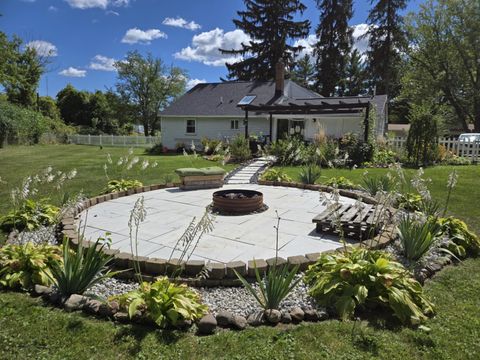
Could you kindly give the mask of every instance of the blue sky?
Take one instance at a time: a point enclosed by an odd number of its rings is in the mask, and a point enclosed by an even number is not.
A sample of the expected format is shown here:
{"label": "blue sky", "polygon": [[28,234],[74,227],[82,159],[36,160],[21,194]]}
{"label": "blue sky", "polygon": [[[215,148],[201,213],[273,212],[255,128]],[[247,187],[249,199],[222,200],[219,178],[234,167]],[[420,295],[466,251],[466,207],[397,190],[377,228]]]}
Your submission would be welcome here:
{"label": "blue sky", "polygon": [[[116,73],[112,69],[112,61],[122,59],[128,51],[137,50],[145,54],[149,52],[160,58],[168,65],[172,64],[187,70],[190,81],[190,86],[198,82],[215,82],[226,75],[225,60],[217,51],[219,45],[228,47],[237,46],[248,37],[233,26],[232,19],[236,17],[236,11],[244,8],[243,0],[0,0],[0,28],[9,35],[16,34],[41,51],[50,52],[51,62],[47,73],[42,77],[39,90],[41,95],[48,95],[53,96],[67,84],[71,82],[76,88],[92,91],[96,89],[104,90],[115,85]],[[357,25],[357,34],[361,33],[370,7],[370,0],[356,0],[354,4],[355,13],[350,25]],[[313,0],[303,0],[308,9],[303,16],[312,22],[311,34],[318,22],[318,11]],[[411,0],[407,11],[415,11],[422,0]],[[300,43],[307,46],[315,40],[311,36]],[[359,49],[363,49],[365,44],[358,42]]]}

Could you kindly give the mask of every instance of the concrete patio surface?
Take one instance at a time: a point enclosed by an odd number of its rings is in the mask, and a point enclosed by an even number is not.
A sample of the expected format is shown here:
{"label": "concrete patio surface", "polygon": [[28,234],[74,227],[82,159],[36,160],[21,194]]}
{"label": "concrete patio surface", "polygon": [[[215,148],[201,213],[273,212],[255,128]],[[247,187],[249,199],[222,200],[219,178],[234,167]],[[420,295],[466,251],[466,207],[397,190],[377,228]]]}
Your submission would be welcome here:
{"label": "concrete patio surface", "polygon": [[[237,188],[261,191],[264,195],[264,202],[270,208],[266,211],[258,214],[235,216],[216,215],[214,231],[203,236],[190,259],[219,262],[244,261],[275,257],[275,240],[276,210],[281,218],[279,230],[279,256],[285,257],[334,249],[341,246],[338,237],[316,233],[312,218],[321,213],[326,207],[320,203],[319,192],[294,188],[266,186],[254,184],[226,185],[221,189],[232,189]],[[144,196],[147,213],[146,219],[140,226],[138,236],[138,256],[168,259],[172,253],[174,247],[193,217],[201,218],[207,206],[211,203],[212,194],[219,189],[184,191],[175,188],[169,188],[123,197],[96,205],[81,213],[80,220],[83,227],[86,222],[85,236],[93,240],[110,232],[112,240],[112,248],[131,253],[128,223],[130,212],[139,197]],[[353,203],[353,199],[341,197],[340,202]],[[172,257],[177,257],[181,254],[177,248]]]}

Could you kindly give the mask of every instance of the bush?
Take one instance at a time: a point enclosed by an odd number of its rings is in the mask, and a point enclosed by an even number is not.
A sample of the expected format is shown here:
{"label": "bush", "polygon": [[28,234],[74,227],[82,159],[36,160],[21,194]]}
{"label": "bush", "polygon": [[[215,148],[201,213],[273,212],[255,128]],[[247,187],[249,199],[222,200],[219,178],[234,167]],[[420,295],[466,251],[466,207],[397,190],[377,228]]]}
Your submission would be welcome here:
{"label": "bush", "polygon": [[51,273],[50,277],[64,300],[73,294],[82,294],[88,289],[97,283],[115,274],[110,272],[107,266],[111,261],[114,256],[107,255],[102,251],[108,244],[104,238],[100,238],[92,245],[84,249],[85,243],[78,246],[76,251],[70,250],[70,241],[65,237],[62,247],[62,261],[58,260],[53,262],[50,266]]}
{"label": "bush", "polygon": [[372,161],[374,165],[379,166],[387,166],[391,164],[395,163],[399,161],[399,158],[396,152],[392,150],[388,149],[377,149],[374,153]]}
{"label": "bush", "polygon": [[308,163],[309,159],[307,155],[307,150],[308,146],[300,138],[294,137],[283,140],[279,140],[270,144],[267,150],[270,155],[274,155],[277,159],[278,163],[284,166],[289,165],[296,165]]}
{"label": "bush", "polygon": [[332,254],[322,254],[316,264],[312,265],[306,273],[305,281],[309,288],[309,293],[321,305],[334,307],[341,319],[352,318],[357,308],[363,309],[379,307],[392,312],[402,323],[416,325],[426,320],[428,316],[433,315],[434,311],[433,304],[425,297],[421,286],[402,265],[391,260],[390,255],[384,252],[358,248],[349,248],[345,252]]}
{"label": "bush", "polygon": [[32,231],[42,226],[49,226],[54,224],[58,221],[59,208],[48,203],[48,199],[43,199],[36,201],[30,199],[26,199],[19,208],[11,211],[7,215],[0,217],[0,228],[6,232],[10,232],[14,229],[21,231],[25,230]]}
{"label": "bush", "polygon": [[321,175],[321,171],[320,167],[314,164],[311,164],[307,166],[302,168],[299,174],[300,181],[304,184],[315,184],[315,182],[319,179]]}
{"label": "bush", "polygon": [[408,211],[420,211],[422,207],[422,197],[420,194],[414,193],[403,193],[405,194],[401,194],[397,200],[397,207]]}
{"label": "bush", "polygon": [[249,146],[249,140],[244,137],[240,135],[237,135],[230,143],[230,153],[234,161],[241,162],[245,161],[251,158],[251,152]]}
{"label": "bush", "polygon": [[454,254],[459,257],[464,257],[469,254],[477,257],[480,253],[480,240],[478,236],[469,230],[467,225],[462,221],[453,217],[449,217],[445,218],[440,218],[436,221],[440,227],[441,234],[447,235],[451,242],[447,248]]}
{"label": "bush", "polygon": [[373,144],[360,140],[356,134],[345,134],[342,138],[340,142],[340,148],[343,152],[347,153],[350,165],[360,165],[366,162],[371,162],[373,158],[375,148],[374,148]]}
{"label": "bush", "polygon": [[161,155],[165,153],[166,152],[164,147],[163,147],[162,143],[159,143],[155,144],[151,147],[145,150],[146,153],[150,155]]}
{"label": "bush", "polygon": [[21,245],[13,245],[9,244],[0,248],[0,286],[14,289],[21,288],[29,291],[35,284],[44,285],[51,285],[50,268],[56,261],[60,261],[60,250],[57,246],[45,245],[40,245],[36,246],[31,242]]}
{"label": "bush", "polygon": [[204,137],[206,138],[202,138],[201,143],[203,147],[203,151],[205,155],[210,155],[214,154],[218,151],[222,144],[221,140],[215,139],[211,139]]}
{"label": "bush", "polygon": [[285,182],[292,182],[292,179],[280,169],[269,169],[263,174],[261,178],[266,181]]}
{"label": "bush", "polygon": [[122,179],[118,180],[112,180],[108,181],[106,189],[102,193],[105,194],[116,192],[124,191],[144,186],[142,185],[144,184],[137,180],[131,180]]}
{"label": "bush", "polygon": [[342,176],[338,177],[333,177],[327,180],[323,183],[324,185],[332,187],[336,187],[340,189],[354,189],[358,188],[358,186],[348,179]]}
{"label": "bush", "polygon": [[397,231],[404,254],[407,259],[411,261],[417,261],[422,257],[437,243],[440,238],[441,230],[440,226],[434,221],[427,221],[421,222],[417,221],[410,216],[406,216],[400,220]]}
{"label": "bush", "polygon": [[426,166],[437,160],[438,156],[438,125],[439,119],[426,107],[421,106],[413,108],[409,120],[411,125],[406,142],[407,156],[410,163],[416,166],[420,164]]}
{"label": "bush", "polygon": [[167,277],[160,277],[153,283],[143,282],[138,289],[125,294],[113,297],[112,300],[118,300],[120,304],[121,309],[127,311],[130,317],[134,316],[136,311],[144,308],[147,318],[156,323],[159,327],[164,328],[168,326],[176,326],[182,320],[189,320],[193,321],[200,318],[207,313],[208,307],[201,303],[198,294],[183,284],[179,285],[170,282]]}

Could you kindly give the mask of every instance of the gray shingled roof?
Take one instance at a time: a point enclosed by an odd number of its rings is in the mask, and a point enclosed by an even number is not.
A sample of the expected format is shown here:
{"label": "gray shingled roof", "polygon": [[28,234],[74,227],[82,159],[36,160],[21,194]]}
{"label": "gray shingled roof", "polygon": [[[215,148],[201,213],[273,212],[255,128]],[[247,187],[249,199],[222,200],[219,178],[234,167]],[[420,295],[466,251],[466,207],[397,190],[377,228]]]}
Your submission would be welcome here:
{"label": "gray shingled roof", "polygon": [[275,81],[263,82],[227,82],[198,84],[178,99],[163,111],[160,116],[244,116],[244,111],[236,106],[245,95],[257,95],[252,104],[275,104],[284,103],[299,98],[307,99],[321,97],[320,95],[310,90],[306,89],[290,80],[285,80],[284,97],[275,97]]}

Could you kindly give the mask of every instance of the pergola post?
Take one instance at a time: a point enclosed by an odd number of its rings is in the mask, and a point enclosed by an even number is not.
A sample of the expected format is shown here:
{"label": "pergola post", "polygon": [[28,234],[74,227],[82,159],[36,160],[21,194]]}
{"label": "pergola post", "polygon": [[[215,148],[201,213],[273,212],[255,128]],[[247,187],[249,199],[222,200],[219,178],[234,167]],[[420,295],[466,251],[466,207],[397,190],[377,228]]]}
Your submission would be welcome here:
{"label": "pergola post", "polygon": [[364,141],[367,142],[368,142],[369,138],[369,119],[370,107],[370,103],[368,103],[366,109],[365,113],[364,126]]}
{"label": "pergola post", "polygon": [[247,140],[249,136],[248,127],[248,111],[246,108],[245,113],[245,117],[244,121],[245,129],[245,137]]}
{"label": "pergola post", "polygon": [[269,142],[272,143],[273,141],[272,135],[273,123],[273,116],[271,112],[270,111],[269,118],[269,131],[270,137]]}

